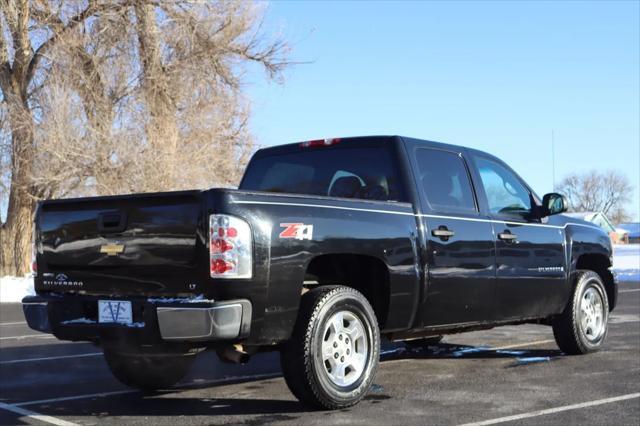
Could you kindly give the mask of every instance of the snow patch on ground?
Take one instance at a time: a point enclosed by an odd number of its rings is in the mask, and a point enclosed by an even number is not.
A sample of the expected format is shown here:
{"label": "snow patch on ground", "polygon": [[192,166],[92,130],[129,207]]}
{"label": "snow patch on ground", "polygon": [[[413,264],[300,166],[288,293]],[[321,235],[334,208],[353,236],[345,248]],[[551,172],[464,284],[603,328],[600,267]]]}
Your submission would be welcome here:
{"label": "snow patch on ground", "polygon": [[542,357],[527,357],[517,358],[516,361],[518,365],[530,364],[532,363],[547,362],[552,360],[552,357],[548,356],[544,356]]}
{"label": "snow patch on ground", "polygon": [[0,303],[16,303],[21,302],[22,298],[29,295],[35,295],[34,286],[34,282],[32,276],[30,275],[23,277],[16,277],[8,276],[0,277]]}
{"label": "snow patch on ground", "polygon": [[212,303],[215,301],[212,299],[207,299],[201,294],[191,298],[148,298],[148,302],[156,304],[159,303],[200,303],[205,302]]}
{"label": "snow patch on ground", "polygon": [[630,244],[626,245],[614,245],[614,253],[613,270],[616,272],[617,276],[620,281],[640,281],[640,244]]}
{"label": "snow patch on ground", "polygon": [[[96,320],[93,320],[83,317],[73,319],[60,322],[65,325],[72,324],[97,324]],[[145,322],[134,322],[130,324],[122,323],[110,323],[109,325],[125,326],[132,328],[145,328]]]}
{"label": "snow patch on ground", "polygon": [[61,324],[94,324],[97,322],[96,321],[83,317],[81,318],[77,318],[69,320],[63,321],[62,320]]}

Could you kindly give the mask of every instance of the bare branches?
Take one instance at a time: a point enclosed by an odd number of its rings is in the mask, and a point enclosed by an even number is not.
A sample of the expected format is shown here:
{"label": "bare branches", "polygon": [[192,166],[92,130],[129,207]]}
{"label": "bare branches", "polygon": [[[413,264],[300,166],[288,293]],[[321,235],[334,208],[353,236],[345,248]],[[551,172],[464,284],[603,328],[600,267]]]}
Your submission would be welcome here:
{"label": "bare branches", "polygon": [[0,87],[3,93],[3,103],[5,100],[7,91],[11,90],[12,83],[11,82],[11,65],[9,61],[9,50],[7,41],[5,38],[5,19],[2,13],[0,15]]}
{"label": "bare branches", "polygon": [[581,174],[570,174],[563,179],[556,189],[568,197],[573,211],[582,212],[603,212],[615,223],[620,223],[628,219],[628,215],[623,206],[629,202],[633,188],[626,176],[619,172],[613,170],[601,173],[594,170]]}
{"label": "bare branches", "polygon": [[0,205],[8,199],[9,207],[6,226],[0,229],[0,240],[12,242],[12,250],[1,247],[0,266],[12,265],[10,271],[24,269],[30,240],[30,227],[25,231],[36,200],[48,198],[235,185],[253,148],[253,140],[248,128],[250,109],[240,90],[247,64],[257,64],[265,69],[269,78],[278,79],[286,64],[287,45],[281,40],[266,37],[261,28],[262,10],[253,3],[221,0],[205,2],[146,0],[0,0],[0,87],[2,91],[0,134]]}
{"label": "bare branches", "polygon": [[102,12],[109,10],[118,10],[121,6],[117,3],[99,3],[94,0],[92,0],[88,6],[70,18],[65,24],[60,17],[51,13],[43,17],[46,19],[45,24],[48,24],[52,33],[51,37],[42,43],[36,50],[28,64],[28,68],[24,77],[25,87],[28,87],[42,59],[64,34],[70,32],[90,17]]}
{"label": "bare branches", "polygon": [[166,41],[168,45],[173,46],[174,60],[170,65],[173,70],[191,66],[196,60],[206,64],[218,81],[235,90],[239,89],[239,85],[242,72],[241,66],[250,63],[256,63],[264,68],[271,79],[278,79],[282,72],[290,63],[285,59],[288,52],[288,45],[281,39],[267,39],[262,32],[262,20],[260,7],[247,2],[211,2],[201,4],[163,3],[160,8],[166,13],[168,22],[179,31],[170,34]]}

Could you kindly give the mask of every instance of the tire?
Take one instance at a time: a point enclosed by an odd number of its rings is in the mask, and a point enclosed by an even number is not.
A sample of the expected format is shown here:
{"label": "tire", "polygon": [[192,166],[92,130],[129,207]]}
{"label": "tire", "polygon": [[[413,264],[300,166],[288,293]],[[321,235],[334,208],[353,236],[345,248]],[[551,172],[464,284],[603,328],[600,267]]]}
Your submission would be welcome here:
{"label": "tire", "polygon": [[136,354],[119,352],[112,349],[104,349],[105,359],[113,375],[122,383],[130,387],[147,391],[168,388],[180,381],[187,373],[195,358],[195,354]]}
{"label": "tire", "polygon": [[606,290],[600,277],[595,271],[581,270],[576,272],[574,291],[572,297],[564,311],[553,323],[553,333],[558,346],[566,354],[574,355],[591,353],[599,350],[604,343],[608,330],[608,321],[609,307]]}
{"label": "tire", "polygon": [[327,409],[339,409],[355,405],[366,395],[371,386],[378,366],[380,350],[380,334],[375,313],[366,298],[357,290],[342,286],[328,286],[315,289],[303,294],[297,320],[290,340],[285,343],[281,351],[281,365],[285,380],[292,393],[304,404],[314,408]]}
{"label": "tire", "polygon": [[428,348],[426,347],[437,345],[442,342],[444,336],[432,336],[430,337],[422,338],[410,340],[404,342],[406,346],[417,349]]}

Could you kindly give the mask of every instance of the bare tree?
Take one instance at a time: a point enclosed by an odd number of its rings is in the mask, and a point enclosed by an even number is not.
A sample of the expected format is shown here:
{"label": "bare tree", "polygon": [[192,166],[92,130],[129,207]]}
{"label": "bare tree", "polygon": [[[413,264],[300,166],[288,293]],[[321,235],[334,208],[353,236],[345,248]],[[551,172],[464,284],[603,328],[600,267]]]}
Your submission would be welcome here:
{"label": "bare tree", "polygon": [[0,224],[0,275],[25,272],[30,258],[31,222],[35,201],[46,198],[178,189],[235,184],[253,146],[253,139],[248,130],[249,104],[242,94],[242,78],[248,64],[253,63],[264,68],[270,78],[278,79],[286,65],[286,45],[280,40],[266,37],[261,30],[262,5],[247,2],[221,1],[206,2],[139,0],[0,0],[0,206],[4,201],[8,206],[6,222]]}
{"label": "bare tree", "polygon": [[572,211],[581,212],[591,211],[604,213],[616,224],[627,221],[630,217],[625,208],[625,204],[630,201],[633,187],[626,176],[619,172],[614,170],[603,172],[593,170],[582,174],[574,173],[567,176],[557,185],[556,190],[562,193],[568,197]]}
{"label": "bare tree", "polygon": [[[0,86],[2,90],[3,126],[3,135],[10,139],[3,143],[3,175],[9,178],[7,219],[0,229],[0,263],[3,273],[10,273],[25,269],[29,262],[29,243],[31,235],[31,216],[38,191],[32,183],[35,153],[34,126],[35,115],[32,108],[31,97],[43,79],[38,73],[43,67],[44,58],[56,43],[91,15],[108,6],[100,5],[89,6],[75,14],[66,14],[66,20],[52,19],[54,15],[48,11],[48,2],[35,2],[31,4],[26,0],[4,0],[2,4],[0,20]],[[45,16],[41,22],[34,22],[34,16],[41,13]],[[35,46],[31,42],[38,34],[43,41]],[[9,165],[9,171],[4,171],[5,163]],[[43,36],[46,31],[50,33],[49,37]]]}

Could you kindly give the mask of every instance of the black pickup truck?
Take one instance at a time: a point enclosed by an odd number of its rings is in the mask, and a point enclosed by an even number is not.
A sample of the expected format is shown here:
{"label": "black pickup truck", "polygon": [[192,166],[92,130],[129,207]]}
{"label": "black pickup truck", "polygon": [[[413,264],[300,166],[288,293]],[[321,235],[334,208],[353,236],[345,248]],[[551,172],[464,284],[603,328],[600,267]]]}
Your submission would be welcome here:
{"label": "black pickup truck", "polygon": [[552,326],[559,347],[567,354],[582,354],[600,349],[606,336],[608,316],[617,300],[617,284],[611,269],[612,246],[606,232],[588,223],[564,216],[566,198],[552,192],[541,199],[501,159],[473,149],[397,136],[317,140],[262,149],[252,157],[238,190],[218,189],[44,201],[39,204],[35,221],[35,283],[37,295],[22,300],[28,326],[65,340],[94,342],[103,348],[107,363],[119,381],[134,387],[153,389],[171,386],[183,377],[198,352],[211,348],[225,361],[245,362],[256,351],[279,350],[285,380],[295,397],[312,406],[334,409],[356,404],[368,391],[378,365],[381,338],[421,345],[437,336],[516,323],[538,323]]}

